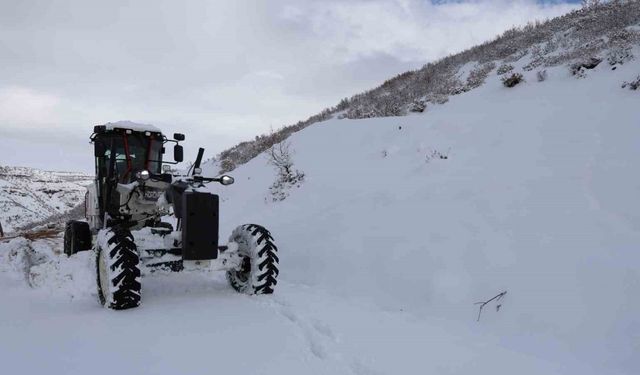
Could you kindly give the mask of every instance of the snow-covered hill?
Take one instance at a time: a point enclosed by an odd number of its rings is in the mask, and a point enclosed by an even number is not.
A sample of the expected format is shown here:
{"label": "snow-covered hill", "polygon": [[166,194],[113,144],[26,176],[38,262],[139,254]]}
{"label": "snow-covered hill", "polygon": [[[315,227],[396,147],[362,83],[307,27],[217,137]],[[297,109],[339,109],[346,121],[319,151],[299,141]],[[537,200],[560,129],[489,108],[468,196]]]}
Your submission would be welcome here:
{"label": "snow-covered hill", "polygon": [[[356,306],[344,317],[339,306],[317,306],[312,316],[339,330],[342,352],[352,354],[380,373],[629,373],[639,373],[640,303],[636,296],[640,286],[640,176],[633,172],[640,167],[640,93],[620,86],[640,73],[638,59],[613,69],[606,63],[585,72],[586,78],[577,78],[565,66],[548,69],[546,81],[539,82],[534,72],[524,73],[525,82],[509,90],[493,71],[484,85],[422,115],[362,120],[333,120],[308,128],[291,138],[296,167],[306,174],[306,182],[283,202],[271,203],[269,188],[277,176],[263,156],[234,171],[238,184],[221,192],[227,213],[222,227],[239,222],[267,222],[281,245],[282,279],[315,296],[324,292]],[[498,313],[495,305],[484,311],[480,323],[475,322],[476,302],[486,300],[505,290],[509,291]],[[291,302],[305,306],[305,296]],[[528,62],[526,58],[515,64],[515,70]]]}
{"label": "snow-covered hill", "polygon": [[[636,374],[640,371],[639,350],[640,224],[640,177],[634,172],[640,159],[638,115],[639,93],[620,86],[640,72],[638,59],[612,69],[606,63],[586,72],[587,78],[576,78],[565,66],[549,69],[546,81],[538,82],[534,72],[525,73],[525,82],[509,90],[493,71],[482,88],[458,96],[424,114],[395,118],[328,121],[297,133],[290,139],[296,167],[306,174],[305,182],[283,201],[273,203],[269,189],[277,175],[263,155],[235,170],[236,185],[210,187],[222,196],[221,233],[229,233],[236,224],[255,221],[270,227],[280,247],[281,273],[275,296],[250,297],[233,292],[221,274],[154,274],[143,279],[143,304],[139,309],[120,312],[103,310],[96,301],[91,252],[68,258],[60,256],[60,239],[31,242],[20,239],[0,245],[0,300],[8,301],[0,311],[0,362],[7,373],[111,374],[115,372],[164,374],[225,372],[276,374],[414,374]],[[477,322],[478,303],[506,290],[498,312],[494,303],[487,306]]]}
{"label": "snow-covered hill", "polygon": [[86,191],[85,186],[91,183],[92,176],[71,172],[53,172],[24,167],[18,167],[0,166],[0,221],[5,232],[9,232],[36,222],[40,222],[52,216],[66,213],[82,202]]}
{"label": "snow-covered hill", "polygon": [[[274,202],[270,189],[277,175],[263,154],[233,171],[236,185],[208,187],[221,195],[221,234],[228,234],[237,224],[255,222],[269,227],[279,246],[281,277],[274,295],[251,297],[235,293],[221,274],[152,274],[143,279],[143,303],[139,309],[116,312],[102,309],[97,302],[92,253],[84,252],[69,258],[60,255],[61,238],[33,241],[18,238],[0,245],[0,300],[6,302],[0,310],[0,368],[7,373],[105,374],[122,373],[184,374],[236,373],[285,374],[636,374],[640,372],[640,302],[637,297],[640,286],[640,176],[636,173],[640,156],[640,92],[629,88],[640,72],[640,61],[633,57],[610,65],[603,50],[599,65],[577,66],[571,63],[548,67],[542,80],[537,71],[524,69],[536,56],[524,55],[516,61],[499,61],[479,87],[452,97],[446,104],[432,106],[425,112],[402,117],[325,121],[300,131],[289,138],[295,168],[305,173],[304,183],[288,190],[286,199]],[[497,69],[506,62],[525,79],[513,88],[504,87]],[[486,305],[478,322],[478,304],[504,291],[508,294],[498,302]],[[217,172],[218,164],[205,165],[205,175]],[[640,49],[635,41],[629,56],[640,56]],[[470,66],[455,72],[462,80]]]}
{"label": "snow-covered hill", "polygon": [[[447,102],[451,98],[481,87],[490,74],[497,73],[506,77],[524,72],[534,72],[544,79],[546,69],[563,66],[572,67],[575,74],[582,75],[585,71],[582,67],[604,62],[614,69],[634,58],[632,48],[640,43],[640,1],[602,1],[597,5],[582,8],[553,19],[508,30],[495,39],[450,56],[429,63],[417,70],[404,72],[387,80],[381,85],[373,89],[344,99],[336,105],[293,125],[286,126],[275,132],[261,135],[223,151],[216,156],[221,172],[231,171],[237,166],[245,163],[292,134],[311,125],[333,118],[343,118],[356,119],[404,115],[424,111]],[[636,80],[635,87],[640,86],[640,76]]]}

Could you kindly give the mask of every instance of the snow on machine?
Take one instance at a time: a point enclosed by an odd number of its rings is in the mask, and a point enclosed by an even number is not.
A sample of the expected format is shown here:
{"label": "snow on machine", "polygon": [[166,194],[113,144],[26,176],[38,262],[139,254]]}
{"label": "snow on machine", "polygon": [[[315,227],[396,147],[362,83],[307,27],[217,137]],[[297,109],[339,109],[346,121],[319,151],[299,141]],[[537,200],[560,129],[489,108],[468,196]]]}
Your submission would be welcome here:
{"label": "snow on machine", "polygon": [[[229,283],[238,292],[250,294],[271,294],[277,282],[278,270],[277,248],[269,231],[260,225],[248,224],[238,226],[232,233],[227,244],[219,245],[219,196],[201,189],[208,183],[215,182],[225,185],[233,184],[234,179],[228,175],[212,178],[201,176],[200,165],[204,150],[200,148],[196,161],[187,175],[172,175],[170,165],[183,161],[183,147],[178,143],[186,138],[177,132],[170,140],[155,127],[127,122],[119,122],[96,126],[90,139],[94,146],[96,176],[85,197],[85,214],[87,221],[68,221],[64,235],[64,252],[68,255],[91,249],[95,251],[98,296],[102,305],[117,310],[138,307],[141,299],[141,275],[159,269],[174,271],[206,269],[226,271]],[[167,143],[174,143],[174,162],[163,162],[162,157]],[[171,214],[175,216],[175,226],[160,219]]]}

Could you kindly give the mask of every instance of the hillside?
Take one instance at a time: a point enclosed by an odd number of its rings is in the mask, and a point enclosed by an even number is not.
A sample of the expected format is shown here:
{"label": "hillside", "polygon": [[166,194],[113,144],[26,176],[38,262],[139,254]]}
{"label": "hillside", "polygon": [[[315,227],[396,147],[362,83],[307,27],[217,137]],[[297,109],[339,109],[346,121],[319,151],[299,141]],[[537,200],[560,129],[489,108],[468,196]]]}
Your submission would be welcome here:
{"label": "hillside", "polygon": [[53,172],[24,167],[16,167],[0,166],[0,221],[5,232],[11,232],[37,222],[45,221],[52,216],[64,214],[79,204],[84,201],[85,186],[91,183],[92,176],[79,173],[67,172]]}
{"label": "hillside", "polygon": [[[314,318],[331,316],[329,324],[341,327],[344,346],[358,353],[381,373],[415,372],[436,373],[543,373],[636,373],[640,368],[636,355],[639,330],[635,322],[640,310],[634,291],[640,286],[640,256],[636,250],[640,240],[640,177],[630,172],[637,169],[640,158],[638,117],[639,93],[620,86],[640,73],[638,59],[612,69],[607,62],[585,72],[585,78],[577,78],[564,66],[547,69],[547,80],[539,82],[534,72],[524,72],[525,83],[506,89],[493,71],[484,85],[422,115],[359,120],[332,120],[306,129],[290,138],[296,167],[305,173],[306,182],[282,202],[273,203],[269,188],[277,176],[264,155],[235,170],[238,185],[220,191],[228,211],[224,226],[239,222],[268,222],[284,249],[282,256],[283,278],[297,289],[340,296],[363,310],[344,320],[332,307],[317,308]],[[484,310],[481,323],[475,323],[476,302],[486,300],[505,290],[509,291],[500,311]],[[544,371],[528,368],[518,355],[539,359],[551,366]],[[525,57],[512,65],[519,71],[530,62]],[[492,351],[498,347],[512,352],[507,354]]]}
{"label": "hillside", "polygon": [[[218,165],[219,172],[227,172],[245,163],[292,134],[311,125],[334,118],[353,119],[398,116],[423,112],[444,104],[454,97],[482,86],[489,75],[496,71],[505,73],[530,72],[542,74],[548,68],[587,64],[593,59],[605,60],[612,68],[634,58],[629,50],[640,42],[640,30],[637,26],[640,15],[640,1],[623,0],[608,2],[574,11],[561,17],[509,30],[495,39],[461,52],[427,64],[420,69],[402,73],[386,81],[378,87],[342,100],[336,105],[293,125],[286,126],[276,132],[256,136],[254,140],[243,142],[222,152],[213,159]],[[513,71],[509,67],[518,65],[518,70]]]}
{"label": "hillside", "polygon": [[[640,215],[638,163],[640,159],[638,115],[639,92],[622,83],[635,80],[640,72],[640,61],[634,57],[612,65],[605,59],[592,68],[547,67],[545,79],[539,82],[537,71],[526,71],[531,55],[510,63],[525,80],[511,89],[504,86],[496,69],[488,72],[484,84],[419,113],[403,117],[333,119],[297,132],[289,140],[295,168],[305,173],[304,183],[287,189],[284,200],[275,201],[270,189],[277,176],[264,154],[235,169],[236,185],[208,187],[221,195],[221,234],[227,234],[239,223],[258,222],[270,228],[279,246],[280,278],[274,296],[250,297],[233,292],[222,274],[153,274],[143,277],[143,306],[122,312],[105,311],[97,303],[92,253],[84,252],[69,258],[60,255],[60,239],[32,242],[20,238],[0,245],[0,299],[11,302],[0,313],[0,341],[0,363],[8,373],[110,374],[117,372],[166,374],[223,372],[277,374],[471,374],[638,374],[639,303],[636,295],[640,282]],[[488,304],[478,321],[478,304],[504,291],[508,294],[497,304]],[[218,164],[208,163],[204,174],[215,174]],[[628,51],[636,57],[640,52],[637,45]]]}

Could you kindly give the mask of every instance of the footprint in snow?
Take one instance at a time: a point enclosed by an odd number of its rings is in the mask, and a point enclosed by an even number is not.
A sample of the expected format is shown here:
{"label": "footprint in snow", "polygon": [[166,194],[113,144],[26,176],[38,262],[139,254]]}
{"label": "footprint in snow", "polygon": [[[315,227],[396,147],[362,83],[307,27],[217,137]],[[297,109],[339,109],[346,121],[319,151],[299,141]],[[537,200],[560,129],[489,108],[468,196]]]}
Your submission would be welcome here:
{"label": "footprint in snow", "polygon": [[338,341],[335,334],[334,333],[329,325],[319,320],[315,320],[312,325],[315,330],[319,333],[330,339],[335,342],[337,342]]}

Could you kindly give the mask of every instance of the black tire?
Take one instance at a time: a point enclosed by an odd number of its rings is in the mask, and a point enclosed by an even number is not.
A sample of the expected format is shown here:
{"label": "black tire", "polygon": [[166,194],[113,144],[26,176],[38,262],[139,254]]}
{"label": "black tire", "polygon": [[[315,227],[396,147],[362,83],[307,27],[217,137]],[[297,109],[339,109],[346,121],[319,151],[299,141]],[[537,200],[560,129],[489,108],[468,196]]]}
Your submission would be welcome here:
{"label": "black tire", "polygon": [[97,284],[99,300],[103,306],[116,310],[120,310],[132,308],[139,306],[141,297],[141,274],[139,266],[139,255],[132,234],[126,229],[116,227],[99,231],[98,237],[96,263]]}
{"label": "black tire", "polygon": [[64,253],[69,256],[70,256],[80,251],[90,250],[92,246],[92,234],[88,223],[80,221],[70,221],[66,223],[64,238]]}
{"label": "black tire", "polygon": [[243,256],[244,260],[243,264],[240,270],[231,270],[227,272],[227,277],[230,284],[237,292],[248,294],[271,294],[274,290],[279,272],[278,267],[279,260],[277,254],[277,249],[273,238],[268,230],[261,226],[253,224],[246,224],[238,227],[232,232],[229,241],[234,242],[238,244],[238,253]]}

